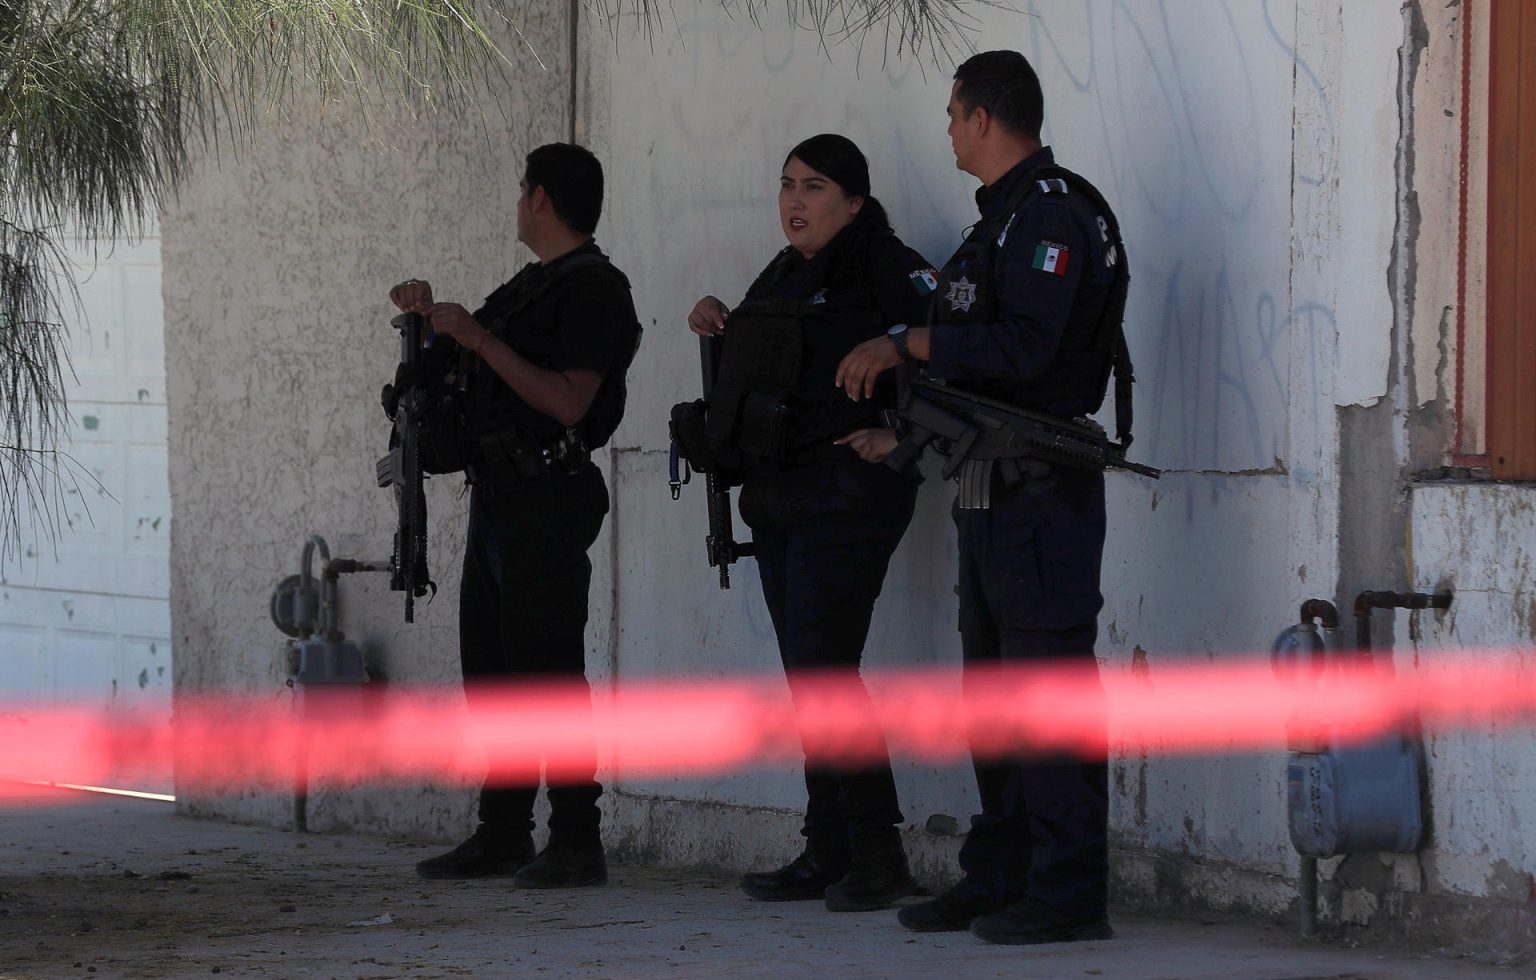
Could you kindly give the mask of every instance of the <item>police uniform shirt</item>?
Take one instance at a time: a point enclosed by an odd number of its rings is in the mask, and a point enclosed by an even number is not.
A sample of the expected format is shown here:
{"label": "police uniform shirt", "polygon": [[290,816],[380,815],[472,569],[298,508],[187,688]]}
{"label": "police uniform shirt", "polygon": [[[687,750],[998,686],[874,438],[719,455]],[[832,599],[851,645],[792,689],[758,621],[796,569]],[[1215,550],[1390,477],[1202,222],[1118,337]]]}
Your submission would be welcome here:
{"label": "police uniform shirt", "polygon": [[[491,294],[473,316],[495,336],[535,366],[551,371],[590,370],[606,378],[588,411],[586,422],[604,431],[616,424],[624,409],[622,386],[606,383],[608,370],[624,363],[637,321],[629,288],[619,275],[607,268],[588,266],[560,275],[561,265],[580,255],[603,255],[595,242],[589,242],[545,264],[533,262]],[[525,403],[488,365],[478,363],[471,388],[475,406],[470,423],[477,435],[514,425],[529,431],[540,443],[553,443],[565,432],[560,423]]]}
{"label": "police uniform shirt", "polygon": [[[1096,213],[1083,194],[1074,195],[1062,181],[1052,181],[1049,192],[1039,192],[1016,213],[1005,213],[1041,167],[1055,163],[1051,148],[1045,147],[1018,164],[998,181],[975,192],[981,218],[972,233],[996,234],[992,281],[994,322],[945,323],[947,318],[960,319],[979,298],[963,283],[950,283],[934,297],[934,326],[930,339],[929,375],[944,380],[1013,383],[1027,404],[1028,381],[1046,374],[1058,352],[1091,350],[1115,274],[1106,235],[1100,232]],[[1092,393],[1086,392],[1084,398],[1030,406],[1066,417],[1093,410]]]}

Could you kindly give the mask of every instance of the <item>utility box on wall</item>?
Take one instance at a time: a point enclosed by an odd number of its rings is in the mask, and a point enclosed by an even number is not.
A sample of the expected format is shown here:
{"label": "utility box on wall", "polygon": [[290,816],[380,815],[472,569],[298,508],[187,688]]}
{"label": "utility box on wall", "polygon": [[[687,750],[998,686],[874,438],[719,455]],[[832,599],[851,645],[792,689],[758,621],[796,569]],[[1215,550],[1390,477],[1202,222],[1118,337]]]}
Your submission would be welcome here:
{"label": "utility box on wall", "polygon": [[1321,752],[1294,752],[1290,755],[1287,774],[1290,838],[1299,855],[1324,858],[1355,852],[1409,853],[1418,850],[1423,830],[1420,804],[1422,759],[1416,739],[1395,734],[1389,738],[1358,745],[1336,746]]}

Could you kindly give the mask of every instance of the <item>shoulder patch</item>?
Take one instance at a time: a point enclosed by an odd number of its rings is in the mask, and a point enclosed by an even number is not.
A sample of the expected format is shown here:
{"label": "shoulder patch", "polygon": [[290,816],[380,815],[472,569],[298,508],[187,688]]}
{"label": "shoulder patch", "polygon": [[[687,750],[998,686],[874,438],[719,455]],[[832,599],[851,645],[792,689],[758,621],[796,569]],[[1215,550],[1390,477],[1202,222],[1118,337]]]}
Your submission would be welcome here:
{"label": "shoulder patch", "polygon": [[1071,253],[1066,245],[1046,240],[1041,242],[1036,248],[1031,264],[1033,269],[1060,276],[1066,276]]}
{"label": "shoulder patch", "polygon": [[1037,183],[1042,193],[1051,194],[1069,194],[1069,188],[1065,179],[1059,178],[1052,178],[1038,181]]}
{"label": "shoulder patch", "polygon": [[909,281],[916,292],[922,296],[930,295],[938,289],[938,282],[936,270],[929,268],[914,271],[909,274]]}

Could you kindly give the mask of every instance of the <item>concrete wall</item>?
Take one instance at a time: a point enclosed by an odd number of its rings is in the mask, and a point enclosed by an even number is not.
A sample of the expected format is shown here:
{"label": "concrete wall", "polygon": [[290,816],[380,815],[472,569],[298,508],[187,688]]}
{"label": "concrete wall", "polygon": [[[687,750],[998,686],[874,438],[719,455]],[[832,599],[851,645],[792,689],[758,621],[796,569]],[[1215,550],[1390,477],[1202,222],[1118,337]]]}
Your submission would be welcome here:
{"label": "concrete wall", "polygon": [[[226,690],[261,699],[287,699],[282,637],[267,618],[268,597],[279,578],[297,572],[301,545],[312,532],[326,536],[334,556],[388,559],[394,519],[391,496],[375,486],[373,463],[384,452],[388,428],[377,401],[380,386],[391,378],[400,352],[386,291],[409,275],[431,280],[438,298],[474,305],[532,256],[515,240],[515,205],[524,153],[539,143],[568,138],[571,124],[568,5],[539,4],[517,25],[528,43],[508,32],[501,45],[511,60],[506,86],[488,95],[483,113],[411,119],[373,105],[366,124],[355,104],[302,100],[255,134],[251,145],[200,165],[198,174],[163,217],[171,456],[173,625],[177,696]],[[456,588],[468,507],[459,480],[430,480],[431,569],[442,589],[409,629],[382,576],[348,578],[343,587],[343,630],[368,647],[377,679],[411,683],[457,683]],[[397,792],[330,794],[318,789],[309,807],[315,828],[356,826],[403,834],[456,836],[469,819],[466,794],[414,788]],[[285,796],[183,798],[183,810],[241,820],[286,822],[291,801]]]}
{"label": "concrete wall", "polygon": [[[1187,4],[1035,4],[1031,15],[991,12],[980,29],[987,45],[1023,49],[1039,68],[1048,95],[1046,136],[1065,162],[1100,183],[1127,229],[1134,280],[1128,332],[1138,371],[1138,454],[1170,471],[1160,483],[1114,475],[1101,652],[1108,670],[1126,670],[1140,656],[1155,682],[1159,661],[1264,648],[1307,594],[1331,594],[1335,572],[1332,409],[1337,399],[1378,398],[1384,389],[1391,307],[1386,272],[1391,244],[1397,23],[1393,6]],[[682,316],[694,297],[712,291],[733,302],[780,242],[772,198],[782,155],[800,138],[830,128],[851,135],[871,157],[874,186],[906,240],[941,263],[974,217],[974,181],[954,168],[943,125],[950,74],[817,49],[814,38],[784,30],[755,31],[700,9],[659,40],[655,59],[622,45],[610,65],[611,122],[602,143],[613,161],[647,160],[619,171],[610,218],[614,241],[646,243],[622,257],[636,277],[645,318],[656,323],[637,370],[653,383],[637,389],[614,463],[619,489],[617,663],[623,676],[774,670],[776,654],[750,562],[728,595],[714,589],[698,552],[703,503],[696,493],[674,505],[665,494],[665,408],[695,388]],[[1163,854],[1198,856],[1213,901],[1275,910],[1286,905],[1294,859],[1285,832],[1280,756],[1168,761],[1122,752],[1114,776],[1114,823],[1125,893],[1151,893]],[[629,780],[616,784],[634,805],[619,822],[626,839],[658,853],[733,864],[787,856],[803,791],[796,773],[749,773],[715,780]],[[931,482],[889,576],[864,662],[871,667],[959,663],[949,487]],[[934,813],[966,818],[977,806],[967,770],[902,764],[896,773],[907,818],[918,828]],[[717,813],[720,806],[775,807],[785,814],[773,839],[742,841],[724,820],[709,820],[711,839],[670,841],[680,814]],[[925,875],[952,875],[955,840],[914,831],[910,841]]]}
{"label": "concrete wall", "polygon": [[[950,70],[816,39],[765,19],[765,30],[689,3],[648,40],[633,24],[579,23],[575,85],[567,71],[568,25],[555,8],[525,28],[551,69],[522,64],[488,137],[440,120],[388,134],[388,146],[357,150],[357,128],[334,111],[273,127],[238,163],[207,171],[165,221],[171,376],[174,599],[180,691],[230,686],[282,698],[280,646],[262,611],[271,583],[293,569],[305,533],[325,532],[337,552],[373,556],[388,552],[389,503],[370,478],[383,433],[372,395],[393,361],[381,289],[409,273],[431,276],[444,296],[479,297],[524,259],[509,235],[516,160],[529,145],[573,131],[601,153],[611,177],[601,240],[631,276],[647,337],[631,375],[631,408],[607,455],[615,508],[597,548],[589,669],[594,681],[777,672],[772,633],[749,561],[722,594],[702,559],[703,495],[694,487],[676,504],[666,491],[666,408],[695,393],[694,346],[681,318],[703,292],[734,302],[781,241],[773,205],[779,162],[797,140],[827,129],[851,135],[871,157],[873,185],[907,242],[941,263],[974,217],[973,180],[954,169],[943,126]],[[1113,475],[1100,652],[1106,671],[1147,670],[1193,655],[1224,662],[1262,652],[1304,599],[1453,581],[1460,590],[1490,590],[1483,605],[1464,596],[1444,623],[1382,625],[1402,652],[1470,642],[1529,642],[1524,579],[1499,575],[1502,536],[1464,540],[1460,530],[1505,513],[1519,541],[1531,540],[1522,489],[1410,489],[1423,461],[1447,454],[1446,279],[1438,271],[1454,228],[1457,155],[1443,153],[1444,113],[1461,113],[1460,11],[1385,0],[1085,4],[1054,0],[981,17],[980,46],[1022,49],[1038,67],[1047,93],[1046,139],[1117,206],[1135,274],[1127,331],[1139,376],[1136,455],[1168,471],[1161,482]],[[1122,748],[1112,774],[1116,891],[1123,900],[1282,912],[1292,906],[1297,862],[1286,836],[1282,753],[1169,760]],[[1528,735],[1433,733],[1431,847],[1420,858],[1355,858],[1325,866],[1324,915],[1360,925],[1507,914],[1532,861],[1529,831],[1503,780],[1529,788],[1534,751]],[[804,793],[798,771],[779,769],[708,778],[629,776],[621,751],[607,756],[609,842],[622,857],[743,868],[791,857]],[[930,482],[888,578],[865,657],[870,668],[945,664],[959,668],[949,487]],[[391,680],[454,682],[454,585],[464,506],[446,480],[432,493],[436,570],[445,590],[410,630],[381,582],[346,582],[347,623]],[[317,800],[318,824],[448,838],[468,828],[471,794],[461,789],[340,795]],[[952,876],[956,837],[922,829],[932,814],[964,819],[977,807],[968,766],[896,766],[918,873],[939,882]],[[185,809],[240,819],[282,821],[286,800],[186,800]]]}

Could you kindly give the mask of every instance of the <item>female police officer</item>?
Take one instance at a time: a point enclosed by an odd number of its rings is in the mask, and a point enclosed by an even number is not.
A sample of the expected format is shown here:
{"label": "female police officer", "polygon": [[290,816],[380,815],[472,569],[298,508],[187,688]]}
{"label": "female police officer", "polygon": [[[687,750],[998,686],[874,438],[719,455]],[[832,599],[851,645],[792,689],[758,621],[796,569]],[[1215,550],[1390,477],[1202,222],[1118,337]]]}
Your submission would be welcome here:
{"label": "female police officer", "polygon": [[798,671],[838,667],[838,704],[860,704],[875,734],[858,767],[836,766],[813,732],[802,732],[808,801],[804,826],[805,852],[782,869],[746,874],[741,885],[750,896],[767,901],[823,898],[832,911],[873,911],[920,890],[910,875],[896,825],[902,821],[884,739],[874,721],[874,707],[856,672],[888,562],[912,517],[917,479],[860,459],[876,445],[895,441],[880,425],[881,400],[852,402],[833,386],[836,363],[856,345],[890,331],[896,349],[903,351],[905,323],[923,323],[935,281],[931,265],[894,235],[884,208],[871,196],[867,161],[853,141],[826,133],[796,145],[783,164],[779,196],[780,221],[789,244],[762,271],[734,312],[711,295],[699,300],[687,321],[697,335],[742,337],[765,311],[798,319],[799,347],[792,410],[777,451],[747,464],[738,506],[752,534],[764,594],[794,699],[803,706],[807,692]]}

